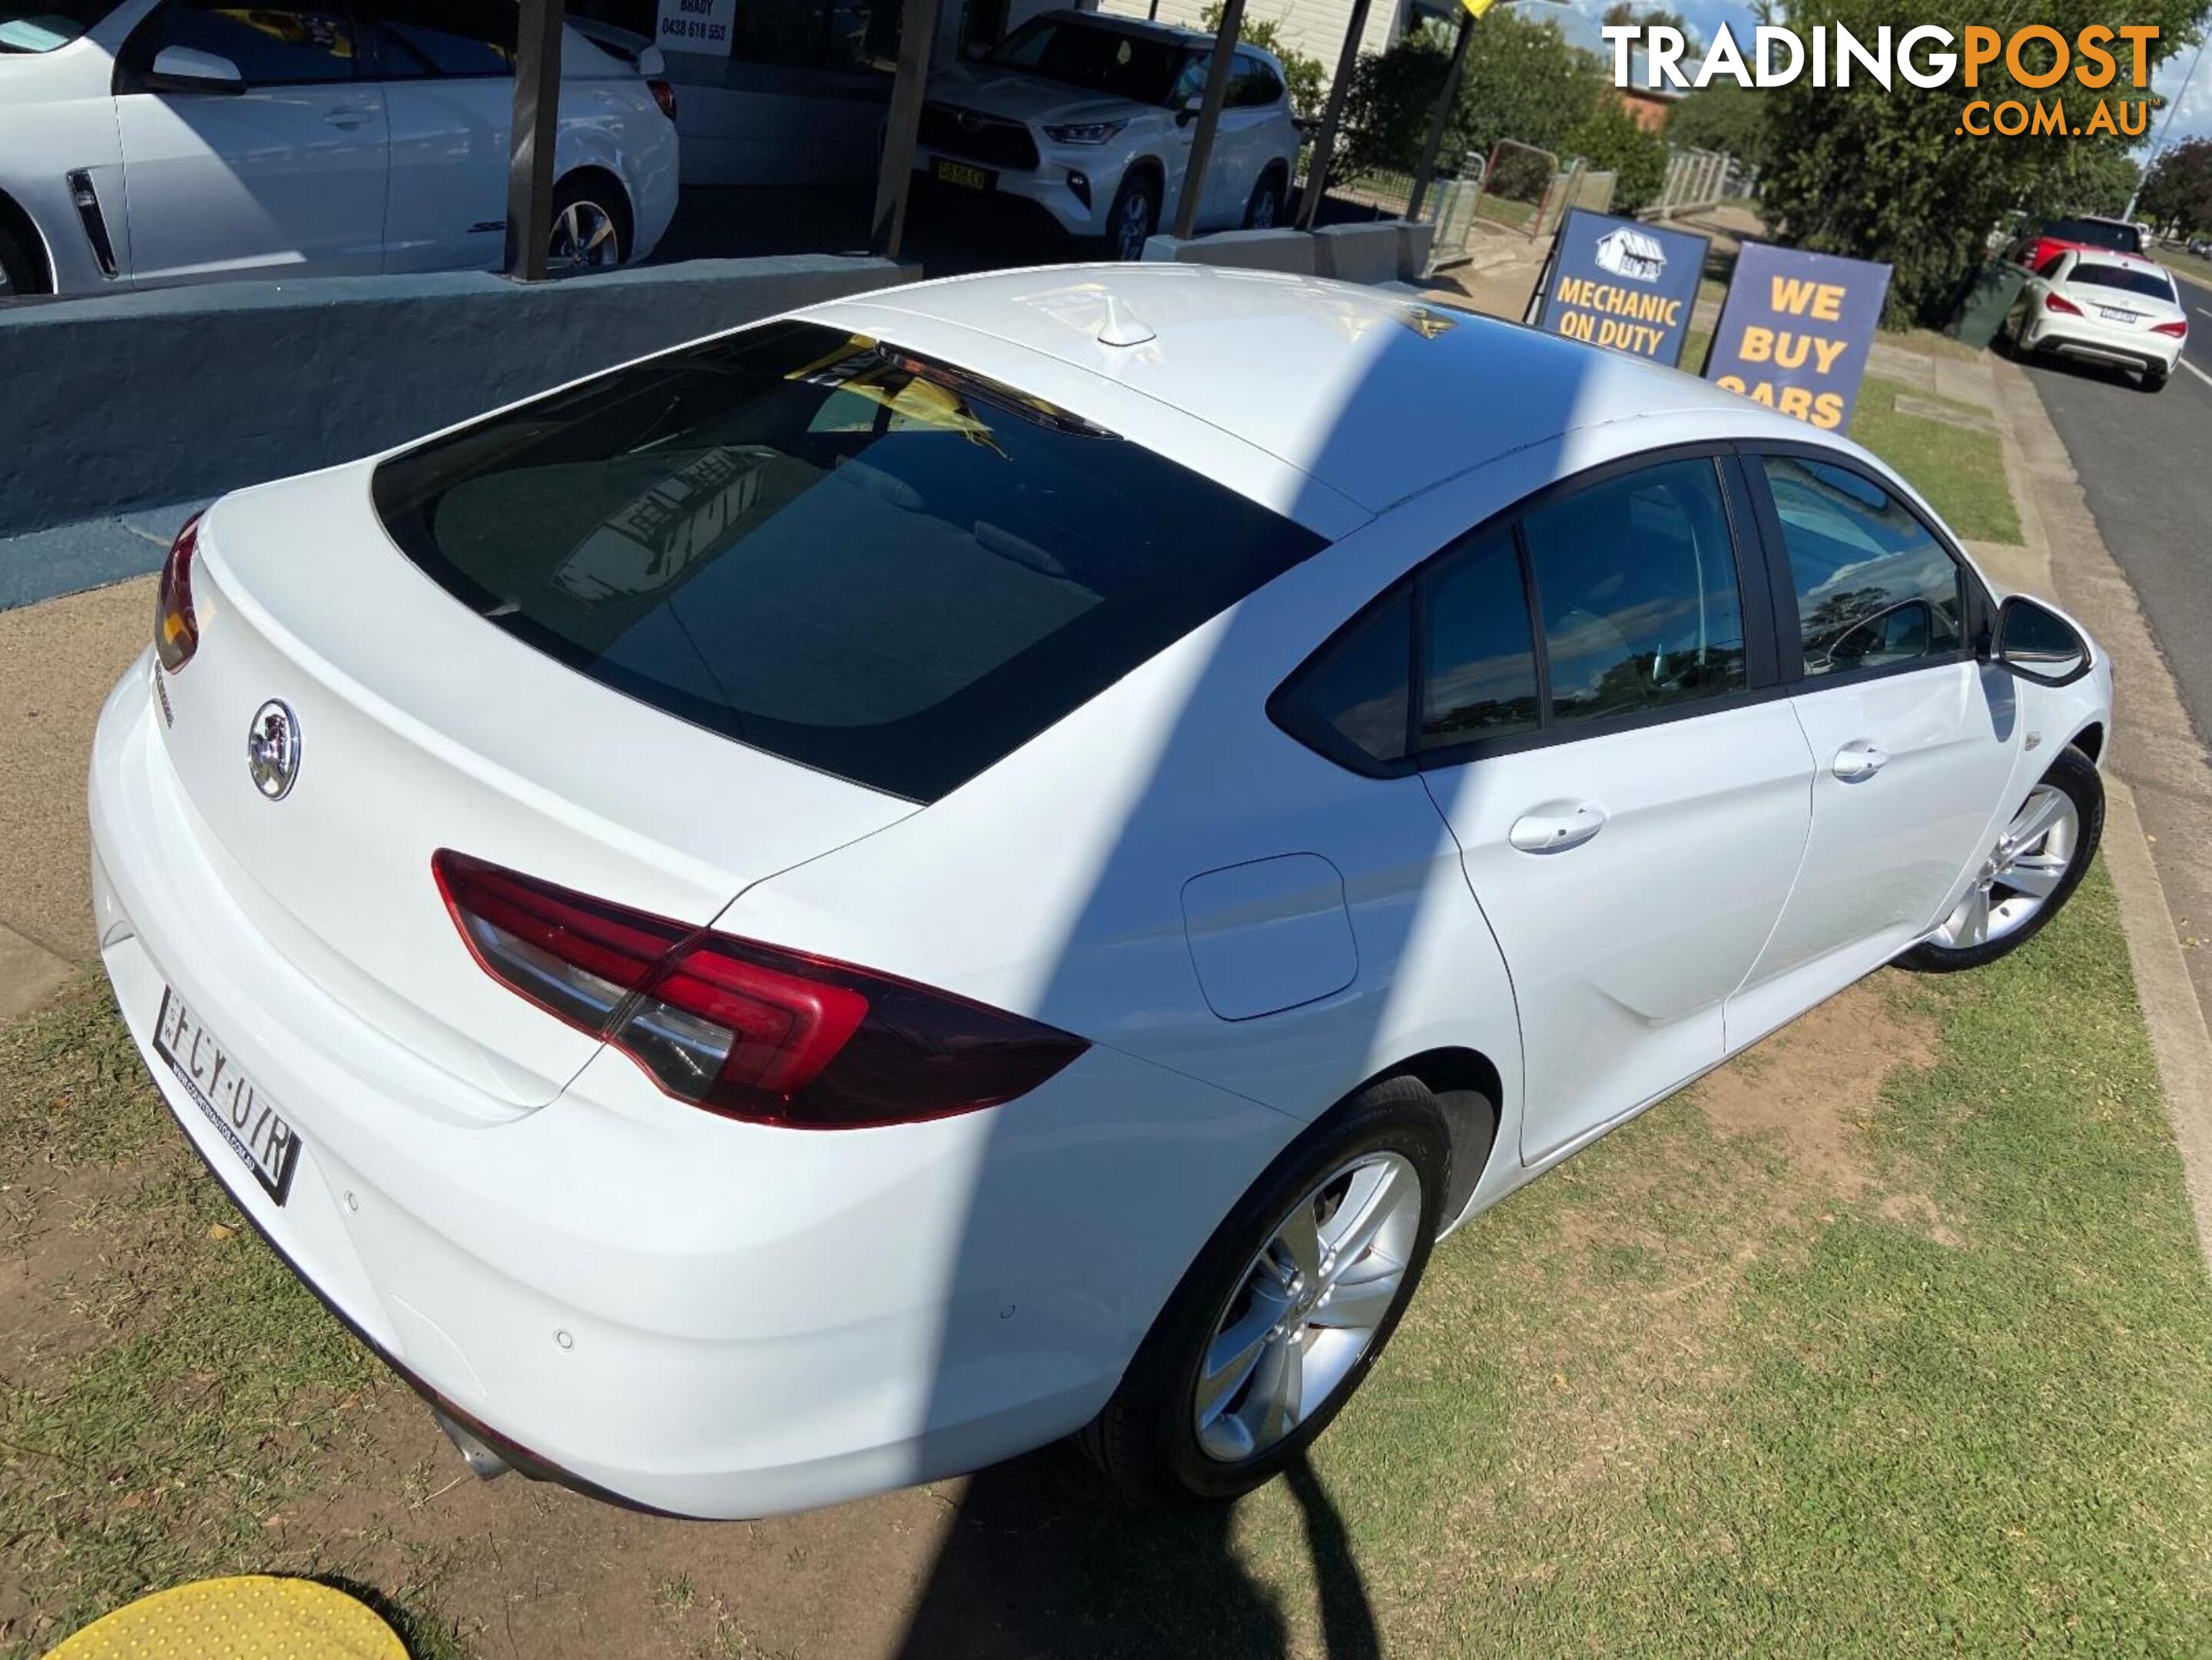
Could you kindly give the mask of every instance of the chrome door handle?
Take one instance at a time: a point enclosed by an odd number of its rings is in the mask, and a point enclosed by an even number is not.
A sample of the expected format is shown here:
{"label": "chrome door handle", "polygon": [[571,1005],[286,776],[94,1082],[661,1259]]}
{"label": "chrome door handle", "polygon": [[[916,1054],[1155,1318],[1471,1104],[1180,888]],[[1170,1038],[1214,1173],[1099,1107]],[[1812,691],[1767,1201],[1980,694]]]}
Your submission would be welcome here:
{"label": "chrome door handle", "polygon": [[1886,752],[1866,740],[1852,740],[1838,751],[1832,763],[1832,774],[1838,780],[1848,782],[1861,781],[1874,776],[1887,764],[1889,757]]}
{"label": "chrome door handle", "polygon": [[1596,836],[1607,822],[1604,810],[1592,803],[1573,804],[1548,804],[1516,819],[1509,830],[1508,840],[1516,849],[1532,854],[1560,853],[1581,846]]}

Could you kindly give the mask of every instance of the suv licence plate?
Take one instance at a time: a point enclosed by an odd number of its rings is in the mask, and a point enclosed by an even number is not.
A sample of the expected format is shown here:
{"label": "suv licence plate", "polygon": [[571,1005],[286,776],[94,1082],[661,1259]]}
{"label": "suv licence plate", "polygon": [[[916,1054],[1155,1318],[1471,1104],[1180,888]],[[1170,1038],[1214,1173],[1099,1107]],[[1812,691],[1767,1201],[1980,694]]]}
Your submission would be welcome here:
{"label": "suv licence plate", "polygon": [[939,157],[933,160],[933,176],[941,182],[977,191],[988,191],[994,186],[996,173],[991,170]]}
{"label": "suv licence plate", "polygon": [[297,1136],[272,1101],[260,1091],[173,989],[165,988],[153,1044],[185,1091],[278,1206],[284,1204],[301,1146]]}

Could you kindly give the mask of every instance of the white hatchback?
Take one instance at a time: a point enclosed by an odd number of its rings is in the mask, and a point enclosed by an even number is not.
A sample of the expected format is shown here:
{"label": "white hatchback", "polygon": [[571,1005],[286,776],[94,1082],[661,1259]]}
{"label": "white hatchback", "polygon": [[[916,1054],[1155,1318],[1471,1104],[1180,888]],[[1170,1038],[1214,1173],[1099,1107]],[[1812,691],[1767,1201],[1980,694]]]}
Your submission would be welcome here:
{"label": "white hatchback", "polygon": [[[207,0],[0,0],[0,294],[80,294],[235,277],[340,275],[497,267],[503,255],[518,10],[513,0],[286,0],[242,7]],[[678,187],[673,91],[660,79],[659,48],[566,31],[550,256],[556,267],[606,267],[651,252],[673,216]]]}
{"label": "white hatchback", "polygon": [[2022,354],[2046,353],[2136,371],[2146,392],[2161,391],[2183,351],[2190,325],[2172,274],[2148,259],[2087,249],[2069,249],[2051,256],[2029,277],[2005,319],[2004,336]]}
{"label": "white hatchback", "polygon": [[2111,677],[2087,640],[2048,607],[1993,593],[1926,503],[1866,452],[1680,374],[1528,330],[1308,278],[1143,265],[1010,272],[843,300],[647,358],[382,457],[228,496],[179,537],[161,577],[155,646],[106,703],[91,767],[98,938],[121,1010],[184,1130],[251,1219],[334,1308],[433,1401],[468,1450],[637,1504],[705,1517],[762,1514],[966,1470],[1074,1432],[1135,1493],[1219,1499],[1267,1479],[1318,1435],[1379,1355],[1438,1237],[1814,1004],[1886,963],[1970,968],[2027,940],[2072,891],[2099,840]]}

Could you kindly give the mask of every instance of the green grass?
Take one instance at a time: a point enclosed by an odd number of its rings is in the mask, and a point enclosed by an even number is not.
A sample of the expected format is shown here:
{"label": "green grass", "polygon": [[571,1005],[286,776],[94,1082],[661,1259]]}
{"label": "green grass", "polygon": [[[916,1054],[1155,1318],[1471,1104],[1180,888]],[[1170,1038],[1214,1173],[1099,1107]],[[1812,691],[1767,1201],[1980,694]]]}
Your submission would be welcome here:
{"label": "green grass", "polygon": [[[274,1546],[268,1520],[293,1500],[327,1491],[350,1450],[349,1421],[369,1396],[398,1386],[256,1237],[191,1153],[153,1092],[101,978],[88,975],[41,1012],[0,1031],[0,1218],[13,1252],[36,1223],[94,1243],[46,1311],[53,1328],[0,1371],[0,1577],[37,1588],[43,1623],[0,1633],[0,1656],[34,1656],[85,1620],[135,1596],[204,1575],[249,1571],[337,1575],[349,1566],[317,1544]],[[415,1587],[404,1577],[383,1588],[418,1657],[453,1652],[435,1627],[407,1612]]]}
{"label": "green grass", "polygon": [[2174,272],[2203,288],[2212,288],[2212,261],[2190,253],[2180,248],[2161,247],[2151,256]]}
{"label": "green grass", "polygon": [[[1894,402],[1900,393],[1942,405],[1949,402],[1871,375],[1863,382],[1849,435],[1889,462],[1920,490],[1958,534],[1966,538],[2016,544],[2022,539],[2019,516],[2006,481],[2001,441],[1994,431],[1897,411]],[[1965,414],[1989,416],[1966,404],[1949,404]]]}
{"label": "green grass", "polygon": [[[1394,1651],[1410,1653],[1895,1656],[2063,1652],[2100,1656],[2212,1654],[2212,1305],[2108,887],[2100,873],[2033,947],[1978,976],[1880,982],[1893,1015],[1936,1031],[1933,1068],[1893,1074],[1862,1126],[1868,1186],[1854,1198],[1802,1178],[1771,1142],[1719,1135],[1682,1100],[1648,1116],[1442,1247],[1422,1299],[1364,1397],[1317,1449],[1316,1466]],[[1309,1554],[1298,1505],[1279,1489],[1248,1504],[1248,1560],[1306,1620],[1320,1619],[1297,1576]]]}
{"label": "green grass", "polygon": [[[2108,886],[2100,871],[2040,939],[1987,971],[1933,980],[1885,974],[1837,1011],[1633,1123],[1444,1243],[1393,1350],[1304,1469],[1224,1514],[1132,1520],[1061,1456],[981,1477],[945,1548],[988,1585],[1015,1638],[1050,1611],[1027,1651],[1083,1655],[1867,1656],[2212,1654],[2212,1304]],[[447,1608],[431,1539],[381,1554],[264,1522],[362,1483],[396,1492],[405,1475],[358,1454],[349,1425],[388,1381],[248,1232],[209,1237],[238,1222],[155,1104],[96,982],[0,1036],[0,1200],[18,1228],[64,1201],[65,1225],[98,1246],[49,1298],[58,1339],[0,1369],[0,1602],[26,1586],[39,1619],[0,1633],[11,1660],[137,1592],[201,1573],[257,1570],[332,1574],[364,1585],[430,1660],[469,1651],[456,1629],[501,1654],[496,1606]],[[708,1580],[656,1565],[639,1646],[714,1629],[699,1653],[751,1653],[729,1574],[778,1572],[739,1529]],[[1824,1162],[1784,1132],[1728,1121],[1723,1107],[1792,1081],[1832,1144]]]}

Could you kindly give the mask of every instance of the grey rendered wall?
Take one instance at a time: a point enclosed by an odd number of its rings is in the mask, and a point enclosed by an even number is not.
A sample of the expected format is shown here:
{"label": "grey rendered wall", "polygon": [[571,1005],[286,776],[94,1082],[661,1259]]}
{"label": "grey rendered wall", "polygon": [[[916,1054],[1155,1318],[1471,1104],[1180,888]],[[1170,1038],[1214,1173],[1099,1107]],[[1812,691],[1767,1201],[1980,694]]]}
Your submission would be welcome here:
{"label": "grey rendered wall", "polygon": [[913,279],[915,269],[868,258],[807,256],[647,267],[525,288],[483,272],[223,284],[0,307],[0,538],[192,499],[368,454],[510,400],[657,350],[803,305]]}

